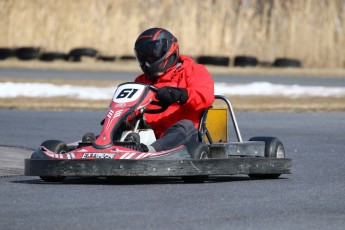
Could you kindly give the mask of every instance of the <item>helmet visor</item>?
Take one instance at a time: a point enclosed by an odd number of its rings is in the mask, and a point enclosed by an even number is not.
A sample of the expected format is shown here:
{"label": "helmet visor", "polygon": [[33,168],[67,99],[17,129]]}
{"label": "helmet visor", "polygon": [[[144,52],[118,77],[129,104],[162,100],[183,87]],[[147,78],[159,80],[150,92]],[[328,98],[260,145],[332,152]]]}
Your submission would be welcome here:
{"label": "helmet visor", "polygon": [[135,50],[135,54],[137,58],[140,65],[142,65],[146,62],[150,63],[154,63],[155,62],[165,55],[168,50],[169,44],[169,43],[168,39],[160,39],[158,40],[146,42],[142,45],[136,46],[134,50]]}

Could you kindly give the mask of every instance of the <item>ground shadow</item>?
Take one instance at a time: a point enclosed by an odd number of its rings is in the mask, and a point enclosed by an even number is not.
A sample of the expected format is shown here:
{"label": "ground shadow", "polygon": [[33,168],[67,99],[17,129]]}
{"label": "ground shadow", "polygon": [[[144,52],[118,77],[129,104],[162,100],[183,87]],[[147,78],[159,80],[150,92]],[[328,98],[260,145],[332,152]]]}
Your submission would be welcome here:
{"label": "ground shadow", "polygon": [[[254,181],[260,179],[255,179],[251,178],[246,175],[236,175],[234,176],[210,176],[204,183],[196,182],[189,182],[187,183],[182,180],[181,181],[181,177],[147,177],[142,176],[138,177],[66,177],[66,179],[61,182],[46,182],[38,177],[28,177],[31,179],[23,179],[23,177],[19,180],[12,180],[11,183],[30,184],[47,184],[66,185],[71,184],[75,185],[79,184],[86,185],[84,184],[97,185],[136,185],[159,184],[195,184],[222,183],[237,182]],[[277,179],[287,179],[282,177]]]}

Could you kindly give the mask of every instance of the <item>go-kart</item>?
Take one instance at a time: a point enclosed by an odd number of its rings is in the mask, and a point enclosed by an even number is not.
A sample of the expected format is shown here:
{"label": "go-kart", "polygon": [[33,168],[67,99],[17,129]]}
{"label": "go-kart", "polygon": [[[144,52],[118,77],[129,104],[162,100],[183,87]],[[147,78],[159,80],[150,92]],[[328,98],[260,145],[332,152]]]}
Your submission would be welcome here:
{"label": "go-kart", "polygon": [[[105,117],[102,123],[103,127],[99,135],[86,134],[81,141],[68,144],[57,140],[45,140],[36,151],[32,153],[31,159],[25,159],[25,175],[32,176],[38,176],[45,181],[52,182],[59,182],[70,176],[85,177],[83,176],[104,177],[124,176],[129,177],[151,176],[158,177],[181,177],[184,182],[205,182],[209,176],[242,174],[246,174],[253,178],[262,179],[276,179],[282,174],[291,174],[292,160],[285,157],[285,150],[282,142],[277,137],[254,137],[247,141],[243,141],[238,126],[232,106],[229,100],[223,96],[216,95],[214,105],[204,111],[200,119],[198,134],[198,141],[179,146],[170,150],[157,152],[146,152],[141,148],[142,144],[149,145],[156,140],[154,133],[145,120],[145,113],[161,113],[167,108],[161,106],[155,99],[155,94],[158,89],[154,86],[131,82],[118,85]],[[140,137],[140,142],[126,138],[131,134],[135,134]],[[235,141],[230,141],[230,128],[236,136]],[[155,109],[148,109],[150,104],[154,105]]]}

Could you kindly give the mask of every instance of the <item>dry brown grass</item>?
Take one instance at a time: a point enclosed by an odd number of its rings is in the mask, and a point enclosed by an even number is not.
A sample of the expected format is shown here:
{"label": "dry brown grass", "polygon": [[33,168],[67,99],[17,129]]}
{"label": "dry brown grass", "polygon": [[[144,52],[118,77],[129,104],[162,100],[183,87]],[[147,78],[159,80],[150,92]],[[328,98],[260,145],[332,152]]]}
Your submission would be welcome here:
{"label": "dry brown grass", "polygon": [[90,46],[98,49],[104,53],[118,55],[133,54],[133,43],[140,32],[150,27],[157,26],[168,28],[179,38],[182,53],[193,55],[224,55],[232,57],[236,55],[254,55],[263,61],[272,61],[277,57],[301,58],[305,67],[344,67],[345,59],[343,52],[345,48],[345,2],[341,0],[242,0],[130,0],[72,0],[0,0],[0,25],[1,31],[0,46],[41,46],[51,50],[68,52],[73,47]]}
{"label": "dry brown grass", "polygon": [[231,100],[235,109],[243,111],[295,111],[293,112],[300,111],[345,111],[345,97],[335,98],[327,97],[329,98],[319,97],[290,98],[280,97],[232,97]]}
{"label": "dry brown grass", "polygon": [[[280,98],[266,97],[232,97],[231,102],[236,112],[237,111],[294,111],[292,112],[301,111],[345,111],[345,97],[339,98],[307,98],[295,99],[279,97]],[[67,109],[76,110],[106,110],[110,102],[109,100],[81,100],[64,97],[40,98],[34,98],[20,97],[18,98],[14,98],[0,99],[0,108],[13,109],[25,109],[44,110],[46,109],[51,110],[63,110]]]}

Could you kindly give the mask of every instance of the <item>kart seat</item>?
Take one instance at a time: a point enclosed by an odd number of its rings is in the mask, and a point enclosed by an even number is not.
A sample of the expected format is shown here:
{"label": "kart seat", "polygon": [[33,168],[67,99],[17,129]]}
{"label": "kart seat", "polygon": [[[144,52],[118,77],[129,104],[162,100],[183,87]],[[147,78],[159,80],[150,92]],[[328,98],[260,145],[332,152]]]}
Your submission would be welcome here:
{"label": "kart seat", "polygon": [[227,142],[228,138],[227,136],[228,130],[227,131],[228,123],[228,113],[226,108],[213,108],[213,106],[211,106],[203,111],[200,121],[198,133],[198,137],[200,142],[205,141],[205,142],[209,142],[211,144],[215,142]]}

